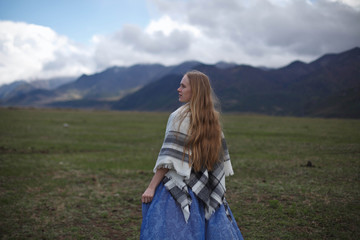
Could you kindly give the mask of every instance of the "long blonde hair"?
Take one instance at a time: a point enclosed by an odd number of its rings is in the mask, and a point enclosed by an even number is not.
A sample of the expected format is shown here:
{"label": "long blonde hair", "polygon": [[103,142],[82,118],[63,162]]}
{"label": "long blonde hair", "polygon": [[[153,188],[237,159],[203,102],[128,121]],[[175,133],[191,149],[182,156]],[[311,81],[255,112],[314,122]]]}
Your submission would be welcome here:
{"label": "long blonde hair", "polygon": [[222,131],[219,116],[219,112],[215,110],[215,101],[217,101],[210,84],[209,78],[204,73],[197,71],[190,71],[185,74],[188,78],[192,93],[191,98],[188,104],[187,112],[182,114],[190,116],[190,124],[188,132],[188,136],[189,136],[185,145],[185,151],[191,152],[189,159],[189,164],[191,164],[195,171],[200,171],[203,167],[210,171],[212,170],[215,163],[218,162],[222,153],[222,148],[221,139]]}

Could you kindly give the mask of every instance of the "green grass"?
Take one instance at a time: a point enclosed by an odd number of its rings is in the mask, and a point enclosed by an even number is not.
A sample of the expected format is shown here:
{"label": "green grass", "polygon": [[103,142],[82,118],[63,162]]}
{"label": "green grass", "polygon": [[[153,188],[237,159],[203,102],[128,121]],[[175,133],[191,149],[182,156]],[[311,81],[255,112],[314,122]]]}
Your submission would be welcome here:
{"label": "green grass", "polygon": [[[138,239],[141,225],[141,208],[140,197],[152,176],[152,169],[163,140],[168,113],[148,113],[91,111],[51,110],[0,109],[0,239]],[[223,114],[223,121],[225,134],[229,148],[235,175],[227,179],[227,199],[245,239],[360,239],[360,120],[298,118]],[[309,160],[315,167],[305,167]]]}

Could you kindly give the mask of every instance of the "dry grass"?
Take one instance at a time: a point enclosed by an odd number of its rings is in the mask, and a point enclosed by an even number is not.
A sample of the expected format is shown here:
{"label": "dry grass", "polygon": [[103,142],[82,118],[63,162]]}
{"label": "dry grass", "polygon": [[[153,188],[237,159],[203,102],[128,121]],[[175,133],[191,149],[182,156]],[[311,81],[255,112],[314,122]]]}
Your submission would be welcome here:
{"label": "dry grass", "polygon": [[[140,197],[152,175],[152,169],[162,142],[168,113],[105,112],[45,110],[16,110],[0,109],[0,239],[138,239],[141,222],[141,210]],[[318,119],[238,115],[224,115],[225,133],[231,154],[235,175],[227,179],[227,199],[245,239],[360,239],[360,162],[360,120]],[[312,167],[306,166],[310,160]]]}

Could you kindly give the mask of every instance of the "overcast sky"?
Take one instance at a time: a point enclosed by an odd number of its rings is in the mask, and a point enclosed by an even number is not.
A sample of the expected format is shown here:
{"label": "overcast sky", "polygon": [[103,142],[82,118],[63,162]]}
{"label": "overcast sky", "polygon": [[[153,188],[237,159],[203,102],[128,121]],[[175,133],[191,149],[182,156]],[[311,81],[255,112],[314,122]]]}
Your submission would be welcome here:
{"label": "overcast sky", "polygon": [[224,61],[256,66],[279,67],[286,65],[295,60],[310,62],[327,53],[336,53],[360,46],[360,0],[183,0],[63,0],[59,1],[37,0],[0,0],[0,85],[17,80],[29,80],[65,76],[77,76],[101,71],[113,65],[127,66],[139,63],[161,63],[165,65],[173,65],[189,60],[196,60],[206,63],[213,63]]}

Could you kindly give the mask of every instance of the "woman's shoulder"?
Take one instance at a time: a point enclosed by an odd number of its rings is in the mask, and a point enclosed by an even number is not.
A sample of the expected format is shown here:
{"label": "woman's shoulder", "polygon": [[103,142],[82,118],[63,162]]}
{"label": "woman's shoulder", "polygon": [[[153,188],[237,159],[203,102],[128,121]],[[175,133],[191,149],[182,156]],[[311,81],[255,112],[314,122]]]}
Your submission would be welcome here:
{"label": "woman's shoulder", "polygon": [[180,106],[180,107],[170,114],[170,116],[179,116],[186,113],[188,109],[188,104],[187,104]]}
{"label": "woman's shoulder", "polygon": [[187,104],[185,104],[170,114],[167,126],[167,130],[173,130],[178,129],[176,130],[184,131],[188,128],[189,120],[188,112],[188,108]]}

